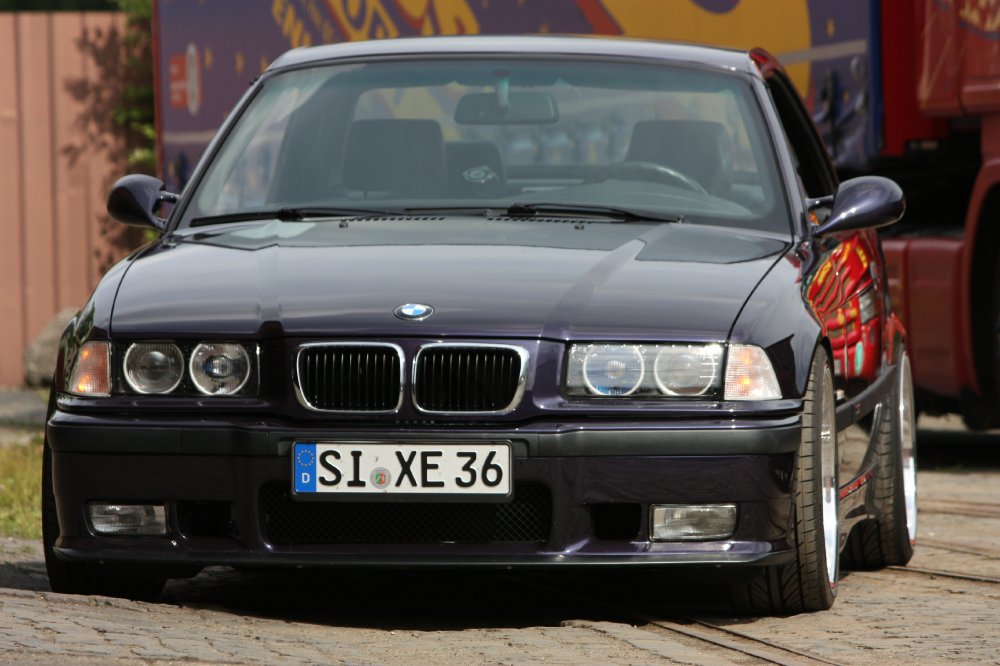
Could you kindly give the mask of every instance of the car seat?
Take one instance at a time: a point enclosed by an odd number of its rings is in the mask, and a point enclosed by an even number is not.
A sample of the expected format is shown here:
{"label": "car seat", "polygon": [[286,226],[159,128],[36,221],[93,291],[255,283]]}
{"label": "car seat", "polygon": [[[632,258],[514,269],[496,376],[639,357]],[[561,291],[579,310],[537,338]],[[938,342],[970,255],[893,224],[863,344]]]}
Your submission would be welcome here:
{"label": "car seat", "polygon": [[635,123],[626,156],[626,161],[639,161],[656,163],[675,169],[699,182],[706,191],[716,196],[726,196],[731,189],[733,166],[731,139],[725,126],[717,122],[689,120],[644,120]]}
{"label": "car seat", "polygon": [[374,119],[355,121],[349,126],[343,173],[344,184],[348,189],[363,191],[367,197],[373,194],[387,196],[403,195],[414,196],[439,196],[445,193],[447,183],[444,141],[440,126],[436,121],[420,119]]}

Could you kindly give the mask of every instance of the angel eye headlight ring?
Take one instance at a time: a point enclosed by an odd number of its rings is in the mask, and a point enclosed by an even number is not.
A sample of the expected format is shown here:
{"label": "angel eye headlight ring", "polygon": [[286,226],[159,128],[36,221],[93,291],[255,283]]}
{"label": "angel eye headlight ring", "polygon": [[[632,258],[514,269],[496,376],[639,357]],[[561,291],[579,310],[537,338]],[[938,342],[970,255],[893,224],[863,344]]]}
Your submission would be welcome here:
{"label": "angel eye headlight ring", "polygon": [[124,355],[123,370],[125,381],[132,390],[140,394],[166,394],[172,392],[181,383],[184,373],[184,357],[179,347],[172,342],[138,342],[131,344]]}
{"label": "angel eye headlight ring", "polygon": [[627,396],[632,394],[641,386],[645,373],[645,359],[640,349],[634,345],[615,345],[606,344],[591,346],[582,362],[583,380],[589,390],[596,395],[607,396]]}
{"label": "angel eye headlight ring", "polygon": [[695,397],[704,395],[718,385],[722,347],[718,345],[663,345],[658,351],[653,366],[653,375],[658,389],[665,395],[683,397]]}
{"label": "angel eye headlight ring", "polygon": [[250,357],[243,345],[232,343],[200,343],[192,350],[189,366],[189,371],[192,381],[199,392],[206,395],[231,395],[237,393],[246,385],[251,373],[251,364]]}

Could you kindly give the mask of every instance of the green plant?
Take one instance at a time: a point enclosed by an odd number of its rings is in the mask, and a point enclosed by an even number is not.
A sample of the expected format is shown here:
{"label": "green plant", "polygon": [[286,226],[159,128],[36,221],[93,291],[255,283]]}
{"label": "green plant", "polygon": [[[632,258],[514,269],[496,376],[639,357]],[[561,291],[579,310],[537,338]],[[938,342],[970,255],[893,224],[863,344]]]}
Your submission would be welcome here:
{"label": "green plant", "polygon": [[115,123],[128,131],[126,161],[132,172],[154,173],[156,169],[156,145],[151,28],[152,7],[151,0],[116,0],[116,4],[126,17],[126,27],[122,42],[124,53],[124,83],[120,105],[114,112]]}
{"label": "green plant", "polygon": [[28,443],[6,442],[0,432],[0,536],[27,538],[41,538],[40,486],[42,457],[42,438],[40,433],[33,435]]}

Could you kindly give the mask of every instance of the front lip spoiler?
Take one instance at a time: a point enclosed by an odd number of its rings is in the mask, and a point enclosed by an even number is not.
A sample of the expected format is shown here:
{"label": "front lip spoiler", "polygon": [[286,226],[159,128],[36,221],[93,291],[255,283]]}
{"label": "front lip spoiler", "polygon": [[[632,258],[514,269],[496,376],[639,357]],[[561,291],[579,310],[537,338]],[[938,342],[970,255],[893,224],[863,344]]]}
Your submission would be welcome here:
{"label": "front lip spoiler", "polygon": [[787,564],[795,558],[792,550],[760,553],[682,553],[657,555],[553,554],[503,556],[487,555],[477,557],[391,556],[354,555],[338,556],[308,553],[285,554],[272,551],[263,558],[260,553],[203,554],[199,553],[137,553],[125,551],[94,551],[56,546],[53,550],[61,560],[99,564],[152,564],[167,566],[222,566],[268,568],[293,568],[308,567],[325,568],[424,569],[461,568],[483,570],[497,569],[572,568],[635,567],[639,568],[772,566]]}

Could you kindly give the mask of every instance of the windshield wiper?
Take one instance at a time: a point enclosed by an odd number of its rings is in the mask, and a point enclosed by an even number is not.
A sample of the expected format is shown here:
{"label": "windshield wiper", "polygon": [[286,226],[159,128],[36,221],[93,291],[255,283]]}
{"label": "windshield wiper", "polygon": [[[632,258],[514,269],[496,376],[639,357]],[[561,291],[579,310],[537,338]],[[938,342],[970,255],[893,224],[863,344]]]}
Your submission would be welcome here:
{"label": "windshield wiper", "polygon": [[321,217],[388,215],[399,215],[398,211],[387,211],[371,209],[328,207],[315,207],[293,208],[283,207],[283,208],[259,211],[252,211],[194,218],[188,225],[191,227],[260,220],[276,219],[282,221],[300,221],[308,218]]}
{"label": "windshield wiper", "polygon": [[495,209],[487,206],[431,206],[429,207],[408,207],[403,209],[403,213],[426,215],[430,216],[437,215],[451,215],[456,214],[479,215],[484,215],[489,216],[495,214]]}
{"label": "windshield wiper", "polygon": [[557,203],[515,203],[507,207],[458,206],[452,207],[423,207],[402,209],[407,213],[439,214],[467,214],[484,215],[488,218],[505,216],[518,218],[522,217],[527,218],[546,216],[581,216],[610,218],[624,222],[643,221],[668,222],[682,222],[684,218],[679,214],[669,214],[605,206]]}
{"label": "windshield wiper", "polygon": [[642,210],[627,209],[607,206],[557,203],[514,203],[506,209],[506,215],[513,217],[523,217],[528,218],[547,215],[578,215],[608,217],[618,219],[625,222],[653,221],[658,222],[683,222],[683,216],[678,214],[667,214]]}

